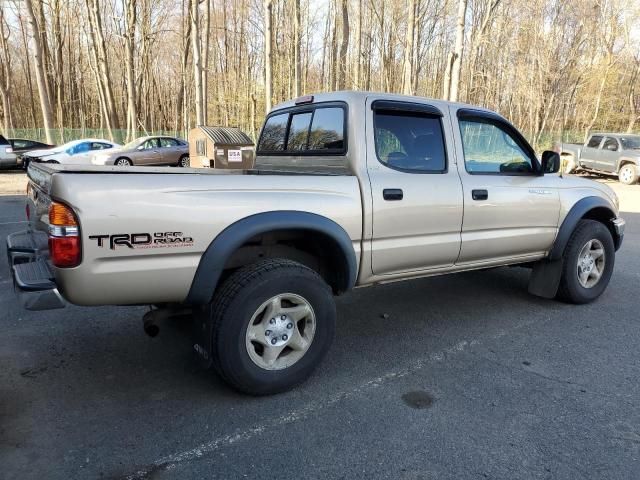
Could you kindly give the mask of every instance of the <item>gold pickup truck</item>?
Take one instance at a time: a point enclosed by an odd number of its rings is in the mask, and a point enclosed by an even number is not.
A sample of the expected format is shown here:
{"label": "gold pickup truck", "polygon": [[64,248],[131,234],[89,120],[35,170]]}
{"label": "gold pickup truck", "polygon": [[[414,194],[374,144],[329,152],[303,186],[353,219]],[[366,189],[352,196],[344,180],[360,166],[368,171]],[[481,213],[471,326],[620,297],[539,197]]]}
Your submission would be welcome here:
{"label": "gold pickup truck", "polygon": [[191,312],[194,325],[194,349],[205,364],[212,365],[233,387],[253,395],[284,391],[307,378],[329,349],[337,319],[334,297],[355,287],[518,263],[531,269],[530,293],[579,304],[595,300],[608,285],[626,224],[618,215],[618,199],[609,187],[586,179],[558,176],[559,154],[545,151],[539,160],[522,135],[505,118],[483,108],[422,98],[362,92],[339,92],[302,97],[277,106],[267,117],[258,142],[255,170],[239,171],[121,167],[31,165],[28,172],[28,230],[8,236],[7,249],[16,287],[27,309],[60,308],[68,302],[78,305],[152,305],[144,321],[148,333],[157,333],[156,319],[177,312]]}

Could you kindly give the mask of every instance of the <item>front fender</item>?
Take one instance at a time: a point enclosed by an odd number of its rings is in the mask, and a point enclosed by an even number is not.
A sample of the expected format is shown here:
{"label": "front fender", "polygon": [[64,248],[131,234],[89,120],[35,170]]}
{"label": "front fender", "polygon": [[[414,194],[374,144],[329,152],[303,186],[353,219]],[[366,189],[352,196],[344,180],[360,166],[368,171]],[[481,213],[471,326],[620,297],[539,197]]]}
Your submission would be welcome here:
{"label": "front fender", "polygon": [[600,220],[604,221],[611,232],[617,249],[620,245],[621,239],[613,227],[613,221],[616,217],[615,211],[611,204],[602,197],[594,196],[589,196],[581,199],[575,203],[564,219],[560,227],[552,249],[549,255],[549,260],[557,260],[561,259],[570,237],[580,220],[586,217],[591,212],[597,212]]}

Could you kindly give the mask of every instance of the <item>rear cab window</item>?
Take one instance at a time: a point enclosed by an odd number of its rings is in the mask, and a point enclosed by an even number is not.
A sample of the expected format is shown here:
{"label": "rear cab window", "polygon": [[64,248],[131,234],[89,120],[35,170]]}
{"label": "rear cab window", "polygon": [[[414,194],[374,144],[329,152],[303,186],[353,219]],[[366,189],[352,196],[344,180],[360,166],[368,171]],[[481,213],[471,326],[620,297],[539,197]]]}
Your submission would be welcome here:
{"label": "rear cab window", "polygon": [[0,144],[1,146],[5,146],[9,145],[9,143],[5,137],[1,135],[0,136]]}
{"label": "rear cab window", "polygon": [[342,102],[321,102],[321,103],[298,106],[276,111],[267,117],[257,145],[256,158],[256,169],[298,170],[339,173],[348,173],[348,167],[346,159],[347,149],[347,105]]}

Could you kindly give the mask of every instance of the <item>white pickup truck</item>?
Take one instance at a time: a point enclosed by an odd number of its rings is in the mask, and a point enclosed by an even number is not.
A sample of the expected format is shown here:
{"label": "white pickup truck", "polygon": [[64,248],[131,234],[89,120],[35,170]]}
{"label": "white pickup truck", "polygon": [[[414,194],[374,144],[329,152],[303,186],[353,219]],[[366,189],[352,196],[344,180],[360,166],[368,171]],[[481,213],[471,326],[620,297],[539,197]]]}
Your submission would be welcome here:
{"label": "white pickup truck", "polygon": [[559,154],[545,151],[540,161],[520,133],[503,117],[482,108],[421,98],[361,92],[342,92],[303,97],[277,106],[267,117],[258,143],[255,169],[245,172],[161,168],[31,165],[28,192],[29,229],[7,237],[7,250],[17,289],[27,309],[61,308],[68,302],[79,305],[151,305],[156,308],[146,316],[146,331],[156,334],[155,319],[185,309],[193,313],[195,351],[207,365],[212,364],[233,387],[253,395],[284,391],[307,378],[330,347],[337,314],[333,297],[353,288],[406,279],[514,264],[533,268],[529,289],[535,295],[578,303],[592,302],[604,291],[613,272],[615,253],[622,241],[625,223],[618,215],[618,198],[608,186],[584,179],[558,176]]}

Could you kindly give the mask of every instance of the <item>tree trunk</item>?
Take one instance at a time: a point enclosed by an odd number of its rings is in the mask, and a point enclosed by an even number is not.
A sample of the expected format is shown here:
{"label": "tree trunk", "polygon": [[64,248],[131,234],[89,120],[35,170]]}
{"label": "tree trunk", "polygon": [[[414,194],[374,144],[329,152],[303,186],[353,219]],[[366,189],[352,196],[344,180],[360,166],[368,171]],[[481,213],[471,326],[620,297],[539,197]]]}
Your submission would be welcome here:
{"label": "tree trunk", "polygon": [[300,0],[294,0],[294,57],[294,89],[293,96],[297,98],[301,95],[301,50],[300,46],[301,40],[300,27],[301,29]]}
{"label": "tree trunk", "polygon": [[408,3],[409,14],[405,39],[404,48],[403,73],[402,86],[402,93],[408,95],[414,95],[413,86],[413,66],[415,31],[415,20],[416,16],[417,0],[409,0]]}
{"label": "tree trunk", "polygon": [[350,30],[349,23],[348,0],[342,0],[342,36],[339,54],[339,62],[337,88],[339,90],[343,90],[346,84],[347,70],[347,54],[349,42]]}
{"label": "tree trunk", "polygon": [[458,10],[456,32],[454,56],[451,71],[451,84],[449,94],[449,100],[454,102],[458,100],[458,93],[460,81],[460,75],[463,52],[464,44],[464,39],[465,21],[467,6],[467,0],[459,0],[459,6]]}
{"label": "tree trunk", "polygon": [[126,74],[127,100],[127,142],[135,138],[138,126],[138,115],[136,97],[135,55],[137,11],[137,0],[126,0],[125,6],[126,8],[126,29],[125,36],[126,62],[125,66]]}
{"label": "tree trunk", "polygon": [[43,124],[47,143],[52,144],[54,143],[51,129],[53,124],[50,98],[48,92],[46,75],[43,57],[43,52],[41,40],[41,35],[34,11],[32,0],[25,0],[30,23],[34,37],[34,61],[36,73],[36,78],[40,101],[43,120]]}
{"label": "tree trunk", "polygon": [[272,30],[272,0],[265,0],[264,3],[264,65],[265,87],[265,109],[268,114],[272,107],[272,99],[273,94],[272,75],[273,59],[272,50],[273,41]]}
{"label": "tree trunk", "polygon": [[193,59],[194,75],[195,97],[196,126],[204,125],[203,100],[202,70],[201,55],[200,32],[199,5],[199,0],[192,0],[191,7],[191,39]]}

